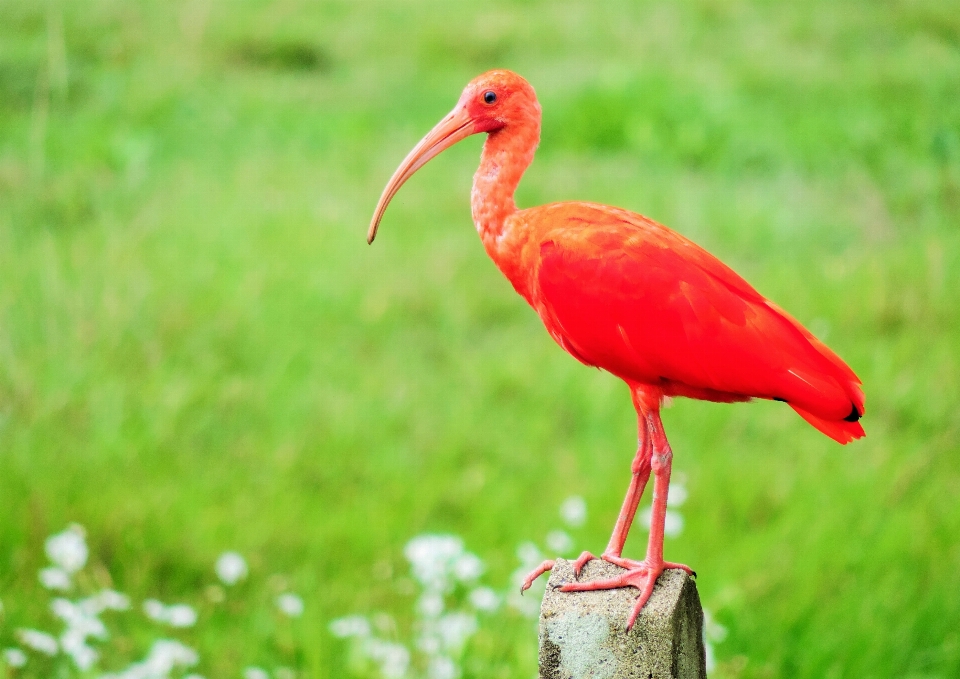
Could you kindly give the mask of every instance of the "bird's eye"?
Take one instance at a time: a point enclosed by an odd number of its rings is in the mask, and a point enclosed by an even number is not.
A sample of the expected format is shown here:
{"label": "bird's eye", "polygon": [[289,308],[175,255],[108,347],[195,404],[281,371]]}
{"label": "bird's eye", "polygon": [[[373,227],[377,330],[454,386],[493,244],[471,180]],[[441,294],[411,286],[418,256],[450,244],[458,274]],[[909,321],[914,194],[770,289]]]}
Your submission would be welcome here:
{"label": "bird's eye", "polygon": [[490,105],[494,104],[497,100],[497,96],[495,92],[491,91],[486,91],[482,96],[484,103]]}

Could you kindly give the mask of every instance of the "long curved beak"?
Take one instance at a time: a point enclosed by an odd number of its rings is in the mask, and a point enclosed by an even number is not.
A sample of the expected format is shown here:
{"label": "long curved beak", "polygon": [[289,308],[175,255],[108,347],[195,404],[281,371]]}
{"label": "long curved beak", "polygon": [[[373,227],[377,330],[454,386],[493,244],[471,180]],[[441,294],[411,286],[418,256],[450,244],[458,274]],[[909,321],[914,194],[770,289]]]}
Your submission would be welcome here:
{"label": "long curved beak", "polygon": [[376,208],[367,235],[368,244],[372,243],[376,235],[380,221],[390,201],[404,183],[419,169],[444,150],[476,132],[473,122],[464,108],[458,106],[438,123],[411,151],[396,170],[383,191]]}

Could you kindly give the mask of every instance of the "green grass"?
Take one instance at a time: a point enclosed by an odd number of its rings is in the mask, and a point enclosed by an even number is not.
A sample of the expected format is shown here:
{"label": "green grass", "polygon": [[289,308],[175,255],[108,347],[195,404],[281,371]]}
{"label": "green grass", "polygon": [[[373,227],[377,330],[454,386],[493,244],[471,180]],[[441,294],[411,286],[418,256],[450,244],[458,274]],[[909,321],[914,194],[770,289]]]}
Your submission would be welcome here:
{"label": "green grass", "polygon": [[[505,2],[168,2],[0,0],[0,601],[0,647],[12,644],[17,626],[54,627],[37,577],[44,537],[75,520],[88,528],[97,576],[135,597],[189,598],[201,588],[218,553],[231,547],[248,555],[255,577],[282,574],[308,602],[304,617],[291,626],[256,607],[257,593],[231,615],[208,608],[190,637],[208,677],[238,676],[241,666],[275,659],[313,677],[343,677],[346,650],[326,629],[334,616],[382,609],[408,621],[413,598],[372,575],[374,563],[404,571],[403,544],[422,531],[453,531],[489,562],[488,582],[505,587],[517,544],[555,527],[558,502],[574,492],[586,497],[591,511],[577,548],[602,549],[625,490],[635,431],[628,392],[615,378],[585,368],[563,354],[486,257],[470,223],[468,198],[481,140],[468,140],[434,161],[397,195],[374,247],[364,245],[365,227],[384,183],[409,148],[452,106],[466,81],[489,67],[511,67],[537,87],[545,115],[541,150],[517,196],[521,206],[578,198],[624,206],[669,224],[730,263],[764,293],[822,334],[865,381],[868,439],[841,449],[780,404],[720,405],[679,401],[664,417],[689,492],[685,532],[667,544],[667,557],[696,567],[703,602],[731,633],[718,647],[718,677],[954,677],[960,675],[960,229],[960,9],[955,2]],[[529,620],[505,614],[471,641],[466,677],[530,677],[536,670],[536,637]],[[140,655],[145,641],[133,628],[123,632],[107,664]],[[17,676],[48,676],[35,662]],[[642,554],[642,532],[627,547]]]}

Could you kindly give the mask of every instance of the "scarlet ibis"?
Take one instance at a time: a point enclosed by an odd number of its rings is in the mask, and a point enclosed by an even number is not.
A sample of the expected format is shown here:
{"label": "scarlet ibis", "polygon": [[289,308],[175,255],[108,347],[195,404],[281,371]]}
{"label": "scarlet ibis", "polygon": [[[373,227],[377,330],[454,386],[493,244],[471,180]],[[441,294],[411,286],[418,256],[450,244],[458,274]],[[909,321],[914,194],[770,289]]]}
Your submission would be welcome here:
{"label": "scarlet ibis", "polygon": [[[580,362],[610,372],[628,384],[638,419],[638,442],[629,487],[609,542],[601,558],[625,569],[619,577],[598,582],[565,584],[563,591],[580,591],[634,586],[641,591],[626,625],[631,628],[664,568],[679,568],[691,573],[689,566],[663,561],[664,524],[673,455],[658,413],[665,397],[680,396],[718,402],[733,402],[761,398],[785,402],[812,426],[843,445],[865,434],[860,422],[865,400],[857,375],[834,353],[791,316],[764,297],[734,271],[693,242],[647,217],[619,208],[585,202],[562,202],[518,211],[513,194],[539,143],[542,111],[531,84],[512,71],[494,70],[478,76],[467,85],[455,107],[408,154],[386,185],[372,218],[367,239],[371,244],[390,199],[415,172],[442,151],[472,134],[487,133],[471,194],[472,216],[486,251],[519,294],[533,307],[556,343]],[[642,561],[622,558],[623,547],[651,471],[655,477],[647,553]],[[523,590],[554,564],[548,560],[526,578]],[[576,576],[594,555],[584,552],[573,565]]]}

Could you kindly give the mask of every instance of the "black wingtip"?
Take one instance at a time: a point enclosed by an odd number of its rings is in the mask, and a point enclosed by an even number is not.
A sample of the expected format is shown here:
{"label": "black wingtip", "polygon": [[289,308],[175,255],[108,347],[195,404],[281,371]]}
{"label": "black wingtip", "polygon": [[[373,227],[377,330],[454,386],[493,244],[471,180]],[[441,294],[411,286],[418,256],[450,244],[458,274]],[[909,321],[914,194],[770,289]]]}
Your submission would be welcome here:
{"label": "black wingtip", "polygon": [[844,418],[844,421],[851,422],[857,422],[861,417],[861,413],[857,409],[856,405],[852,404],[852,408],[850,414]]}

